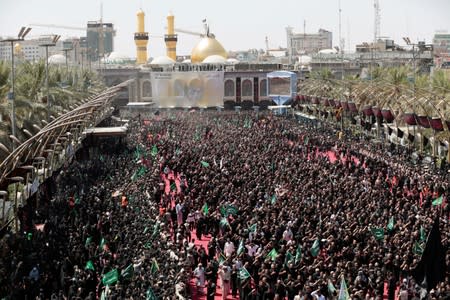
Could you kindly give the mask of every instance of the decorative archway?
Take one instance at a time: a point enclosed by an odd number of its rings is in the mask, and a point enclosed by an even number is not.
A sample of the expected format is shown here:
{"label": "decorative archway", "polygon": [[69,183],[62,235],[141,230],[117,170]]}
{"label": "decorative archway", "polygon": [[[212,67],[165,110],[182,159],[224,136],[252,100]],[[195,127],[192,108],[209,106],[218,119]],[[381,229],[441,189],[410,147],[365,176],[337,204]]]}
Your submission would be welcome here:
{"label": "decorative archway", "polygon": [[259,84],[260,84],[260,97],[267,97],[267,81],[266,79],[262,79]]}
{"label": "decorative archway", "polygon": [[235,95],[235,84],[233,80],[229,79],[225,81],[224,88],[224,93],[225,97],[234,97]]}
{"label": "decorative archway", "polygon": [[247,79],[245,79],[242,83],[242,96],[245,97],[251,97],[253,94],[253,85],[251,80]]}
{"label": "decorative archway", "polygon": [[142,87],[142,94],[144,98],[148,98],[152,97],[152,87],[151,82],[147,80],[148,81],[144,81]]}

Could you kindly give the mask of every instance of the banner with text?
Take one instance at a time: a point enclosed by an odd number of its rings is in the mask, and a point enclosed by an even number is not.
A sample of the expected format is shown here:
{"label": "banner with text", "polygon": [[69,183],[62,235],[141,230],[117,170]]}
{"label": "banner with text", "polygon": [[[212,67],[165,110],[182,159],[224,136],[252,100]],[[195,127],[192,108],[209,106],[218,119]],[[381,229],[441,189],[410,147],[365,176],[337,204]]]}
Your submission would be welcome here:
{"label": "banner with text", "polygon": [[166,108],[179,107],[208,107],[223,106],[224,88],[224,72],[151,72],[152,96],[156,107]]}

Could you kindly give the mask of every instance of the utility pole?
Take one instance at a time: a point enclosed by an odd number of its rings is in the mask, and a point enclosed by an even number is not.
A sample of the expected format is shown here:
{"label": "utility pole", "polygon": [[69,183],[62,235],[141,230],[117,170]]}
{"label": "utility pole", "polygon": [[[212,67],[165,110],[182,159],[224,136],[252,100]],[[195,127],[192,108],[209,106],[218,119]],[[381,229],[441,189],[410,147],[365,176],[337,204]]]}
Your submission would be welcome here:
{"label": "utility pole", "polygon": [[65,59],[66,69],[67,73],[69,71],[68,62],[68,51],[70,51],[74,49],[72,48],[67,48],[62,50],[65,54]]}
{"label": "utility pole", "polygon": [[342,13],[341,6],[341,1],[339,0],[339,40],[340,46],[341,62],[341,80],[343,80],[344,76],[344,64],[343,47],[343,42],[341,34],[341,11]]}
{"label": "utility pole", "polygon": [[40,44],[41,47],[45,47],[46,53],[46,59],[45,80],[46,84],[47,110],[47,122],[50,123],[50,106],[51,108],[50,101],[49,83],[48,80],[49,71],[48,62],[48,47],[52,47],[56,45],[61,36],[59,35],[54,35],[54,36],[51,42]]}
{"label": "utility pole", "polygon": [[[12,134],[15,138],[16,137],[16,133],[15,129],[16,125],[15,106],[15,77],[14,54],[14,43],[19,41],[23,41],[26,35],[30,32],[32,28],[26,27],[22,27],[19,33],[17,38],[13,38],[2,40],[0,42],[9,42],[11,47],[11,91],[12,92],[8,93],[8,98],[11,102],[11,120]],[[13,141],[13,149],[15,149],[15,144]]]}

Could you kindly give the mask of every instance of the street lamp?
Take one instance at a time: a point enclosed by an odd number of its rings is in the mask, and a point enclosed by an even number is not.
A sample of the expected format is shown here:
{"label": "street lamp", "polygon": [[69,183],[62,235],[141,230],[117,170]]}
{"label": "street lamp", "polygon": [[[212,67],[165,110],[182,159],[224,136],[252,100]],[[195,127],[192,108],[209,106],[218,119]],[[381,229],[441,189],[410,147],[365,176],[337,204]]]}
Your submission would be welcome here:
{"label": "street lamp", "polygon": [[24,178],[20,176],[16,176],[14,177],[8,178],[10,181],[14,186],[14,215],[15,225],[16,233],[19,229],[18,222],[18,205],[17,201],[18,199],[17,195],[18,191],[18,185],[24,182]]}
{"label": "street lamp", "polygon": [[[403,37],[403,39],[408,46],[412,46],[413,64],[413,81],[414,79],[413,86],[413,90],[415,95],[415,89],[416,69],[416,57],[425,51],[432,51],[433,49],[433,45],[429,44],[425,44],[425,42],[420,42],[416,44],[415,43],[411,43],[411,40],[407,37]],[[416,46],[418,51],[415,50]]]}
{"label": "street lamp", "polygon": [[[22,27],[19,33],[17,38],[12,38],[1,40],[0,42],[9,42],[11,46],[11,84],[12,86],[11,91],[8,95],[8,98],[11,102],[12,109],[11,114],[12,135],[15,136],[15,128],[16,124],[15,111],[15,79],[14,56],[14,43],[19,41],[23,41],[26,35],[30,32],[32,28],[28,27]],[[15,148],[14,144],[13,146],[13,150]]]}
{"label": "street lamp", "polygon": [[47,105],[47,119],[49,122],[50,118],[50,100],[49,91],[48,72],[48,47],[52,47],[56,45],[61,36],[59,35],[54,35],[52,40],[51,42],[43,43],[38,46],[45,47],[46,51],[46,71],[45,75],[46,83]]}
{"label": "street lamp", "polygon": [[68,66],[68,51],[70,51],[74,49],[72,48],[65,48],[61,51],[65,52],[65,58],[66,68],[67,74],[69,69]]}
{"label": "street lamp", "polygon": [[[415,47],[418,46],[417,49],[418,47],[417,55],[419,55],[424,51],[429,50],[433,50],[433,45],[427,45],[423,42],[419,42],[418,44],[412,43],[409,37],[403,37],[403,39],[408,46],[412,46],[413,66],[413,100],[414,98],[413,105],[413,109],[415,114],[416,108],[416,51]],[[421,141],[420,146],[420,150],[422,153],[423,144]],[[415,124],[413,127],[414,133],[414,137],[415,135]],[[421,134],[421,139],[423,139],[422,135]],[[414,146],[415,144],[415,138],[414,140]],[[419,130],[420,132],[420,128],[419,126]]]}

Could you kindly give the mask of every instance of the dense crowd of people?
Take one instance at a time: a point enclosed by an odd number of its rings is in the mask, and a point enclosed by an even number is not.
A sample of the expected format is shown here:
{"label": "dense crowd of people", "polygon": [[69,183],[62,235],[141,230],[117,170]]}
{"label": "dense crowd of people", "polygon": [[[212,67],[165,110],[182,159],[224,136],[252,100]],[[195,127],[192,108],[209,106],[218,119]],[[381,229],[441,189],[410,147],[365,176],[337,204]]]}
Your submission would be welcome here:
{"label": "dense crowd of people", "polygon": [[[23,299],[190,299],[189,280],[194,275],[199,291],[211,298],[219,287],[223,295],[239,295],[240,299],[334,299],[344,278],[351,299],[381,299],[386,289],[390,300],[398,286],[405,299],[420,299],[420,284],[410,276],[418,262],[435,217],[439,215],[443,245],[448,249],[449,233],[449,210],[445,200],[440,205],[432,205],[433,200],[448,195],[449,181],[444,175],[410,164],[408,152],[399,148],[394,155],[382,145],[376,145],[361,137],[338,134],[333,127],[323,126],[319,128],[299,123],[294,120],[263,113],[199,112],[166,111],[145,119],[141,117],[131,120],[130,132],[125,140],[115,144],[103,143],[53,176],[56,188],[50,199],[40,199],[39,205],[28,203],[30,224],[21,224],[21,233],[6,232],[0,244],[0,298]],[[447,271],[447,278],[430,291],[429,299],[450,298],[450,282]],[[207,248],[195,246],[195,240],[203,240],[205,235],[212,236]],[[450,258],[447,250],[446,267]]]}

